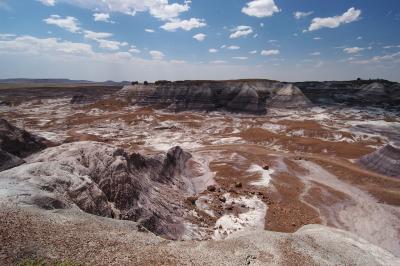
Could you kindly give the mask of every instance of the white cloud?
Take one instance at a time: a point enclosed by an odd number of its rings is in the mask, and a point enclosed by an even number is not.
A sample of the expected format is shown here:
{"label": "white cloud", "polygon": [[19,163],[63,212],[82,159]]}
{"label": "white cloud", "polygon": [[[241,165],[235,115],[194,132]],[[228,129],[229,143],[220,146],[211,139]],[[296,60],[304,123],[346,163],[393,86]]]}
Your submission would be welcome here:
{"label": "white cloud", "polygon": [[242,60],[246,60],[249,58],[247,57],[242,56],[238,56],[236,57],[232,57],[233,59]]}
{"label": "white cloud", "polygon": [[62,41],[56,38],[38,38],[31,36],[19,36],[9,40],[0,40],[0,51],[11,53],[32,54],[39,55],[43,54],[48,55],[56,54],[75,55],[89,55],[93,54],[91,45],[82,43],[77,43],[66,41]]}
{"label": "white cloud", "polygon": [[257,50],[253,50],[248,53],[252,54],[257,54]]}
{"label": "white cloud", "polygon": [[185,12],[189,10],[189,5],[192,1],[187,1],[186,0],[184,4],[172,3],[174,4],[168,4],[168,0],[156,0],[146,1],[132,0],[128,2],[142,2],[143,5],[146,5],[146,3],[149,3],[149,10],[151,15],[162,20],[165,20],[178,17],[180,13]]}
{"label": "white cloud", "polygon": [[203,27],[207,25],[203,19],[193,18],[188,19],[190,20],[185,20],[175,19],[168,22],[161,26],[162,29],[173,32],[180,28],[186,31],[189,31],[195,28],[198,28]]}
{"label": "white cloud", "polygon": [[219,48],[223,49],[226,48],[226,45],[223,45]]}
{"label": "white cloud", "polygon": [[249,34],[253,33],[252,27],[248,26],[240,25],[242,26],[238,26],[231,30],[232,33],[230,34],[229,38],[232,39],[238,38],[249,35]]}
{"label": "white cloud", "polygon": [[324,38],[320,37],[315,37],[312,39],[317,40],[322,40]]}
{"label": "white cloud", "polygon": [[55,0],[37,0],[40,2],[44,5],[49,6],[54,6],[56,2]]}
{"label": "white cloud", "polygon": [[272,40],[268,40],[268,43],[277,43],[278,41],[279,40],[270,39]]}
{"label": "white cloud", "polygon": [[127,44],[129,43],[110,40],[105,40],[108,38],[113,36],[113,34],[112,33],[100,32],[95,32],[87,30],[85,30],[84,33],[84,37],[87,39],[93,40],[97,42],[98,42],[100,48],[101,48],[114,51],[118,50],[123,46],[129,45]]}
{"label": "white cloud", "polygon": [[357,40],[362,40],[362,36],[359,36],[358,35]]}
{"label": "white cloud", "polygon": [[223,64],[228,63],[226,61],[222,60],[213,60],[215,61],[210,61],[211,64]]}
{"label": "white cloud", "polygon": [[0,32],[0,40],[4,39],[8,39],[17,36],[14,34],[9,34],[5,33],[1,34]]}
{"label": "white cloud", "polygon": [[209,48],[209,53],[217,53],[218,51],[218,49],[212,48],[210,50]]}
{"label": "white cloud", "polygon": [[272,16],[275,12],[279,12],[280,11],[276,4],[275,5],[274,0],[254,0],[250,2],[246,6],[242,8],[242,12],[250,16],[258,17],[259,18]]}
{"label": "white cloud", "polygon": [[264,27],[264,23],[260,23],[260,27],[264,28],[262,27]]}
{"label": "white cloud", "polygon": [[120,49],[120,46],[124,46],[128,43],[123,43],[116,41],[100,39],[96,41],[98,41],[100,47],[104,49],[115,51]]}
{"label": "white cloud", "polygon": [[385,49],[400,48],[400,45],[389,45],[387,46],[382,47]]}
{"label": "white cloud", "polygon": [[322,28],[336,28],[343,24],[347,24],[358,20],[361,14],[361,10],[352,7],[349,9],[343,14],[339,16],[330,17],[322,18],[314,18],[308,30],[313,31],[318,30]]}
{"label": "white cloud", "polygon": [[311,15],[312,13],[313,15],[313,11],[305,12],[297,11],[293,13],[293,14],[296,19],[300,19]]}
{"label": "white cloud", "polygon": [[322,54],[319,52],[314,52],[309,54],[312,56],[318,56]]}
{"label": "white cloud", "polygon": [[153,51],[149,51],[149,53],[151,56],[153,60],[161,60],[163,59],[165,55],[161,52],[156,50],[151,50]]}
{"label": "white cloud", "polygon": [[155,31],[155,30],[147,28],[146,27],[145,32],[152,33],[156,32]]}
{"label": "white cloud", "polygon": [[357,47],[347,47],[349,48],[345,48],[342,50],[346,53],[351,54],[358,53],[364,50],[365,50],[365,48]]}
{"label": "white cloud", "polygon": [[240,47],[235,45],[232,45],[225,47],[230,50],[236,50],[240,49]]}
{"label": "white cloud", "polygon": [[128,52],[135,54],[138,54],[142,52],[138,49],[133,47],[129,49]]}
{"label": "white cloud", "polygon": [[187,0],[182,4],[175,3],[169,4],[169,0],[103,0],[99,1],[95,0],[62,0],[64,2],[81,7],[96,11],[100,10],[105,13],[116,12],[132,15],[134,15],[138,12],[149,12],[152,16],[161,20],[168,20],[179,17],[180,13],[185,12],[189,10],[191,1]]}
{"label": "white cloud", "polygon": [[380,63],[386,61],[390,61],[397,60],[398,64],[400,61],[400,52],[395,53],[381,56],[375,56],[369,59],[365,60],[351,61],[351,63],[362,64],[367,64]]}
{"label": "white cloud", "polygon": [[112,37],[113,35],[112,33],[100,32],[95,32],[87,30],[85,30],[84,33],[84,37],[88,39],[95,40],[107,38]]}
{"label": "white cloud", "polygon": [[204,41],[206,37],[206,35],[202,33],[201,33],[194,35],[193,38],[200,42]]}
{"label": "white cloud", "polygon": [[74,17],[68,16],[64,18],[63,18],[58,15],[51,15],[49,18],[42,20],[46,23],[51,25],[55,25],[66,30],[74,33],[79,32],[80,28],[78,24],[79,24],[78,20]]}
{"label": "white cloud", "polygon": [[110,15],[107,13],[95,13],[93,14],[94,20],[94,21],[98,21],[110,23],[114,23],[115,22],[108,20],[110,19]]}
{"label": "white cloud", "polygon": [[262,50],[261,53],[261,55],[265,56],[278,55],[280,54],[280,51],[278,50]]}

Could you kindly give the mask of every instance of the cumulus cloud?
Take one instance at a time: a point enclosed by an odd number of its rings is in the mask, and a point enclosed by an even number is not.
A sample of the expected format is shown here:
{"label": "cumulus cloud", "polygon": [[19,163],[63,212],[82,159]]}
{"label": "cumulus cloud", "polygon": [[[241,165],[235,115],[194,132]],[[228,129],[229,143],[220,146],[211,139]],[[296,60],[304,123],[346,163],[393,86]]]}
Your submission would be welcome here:
{"label": "cumulus cloud", "polygon": [[396,52],[398,53],[394,53],[381,56],[375,56],[369,59],[363,60],[357,60],[351,61],[351,63],[362,64],[368,64],[379,63],[387,61],[391,61],[396,60],[396,62],[400,62],[400,52]]}
{"label": "cumulus cloud", "polygon": [[37,55],[44,54],[49,55],[54,54],[77,55],[81,56],[94,54],[91,45],[82,43],[78,43],[60,40],[56,38],[38,38],[31,36],[19,36],[12,39],[0,41],[0,51],[5,52],[12,53],[29,54],[33,54]]}
{"label": "cumulus cloud", "polygon": [[94,17],[94,21],[98,21],[110,23],[113,23],[113,21],[108,20],[110,19],[110,15],[107,13],[94,13],[93,16]]}
{"label": "cumulus cloud", "polygon": [[280,11],[280,10],[274,2],[274,0],[254,0],[249,2],[246,6],[242,8],[242,12],[247,15],[257,17],[259,18],[272,16],[275,13]]}
{"label": "cumulus cloud", "polygon": [[107,38],[112,37],[113,35],[112,33],[100,32],[95,32],[87,30],[85,30],[84,33],[84,37],[88,39],[95,40]]}
{"label": "cumulus cloud", "polygon": [[248,53],[252,54],[257,54],[257,50],[253,50]]}
{"label": "cumulus cloud", "polygon": [[168,22],[161,26],[162,29],[173,32],[177,30],[177,29],[181,29],[187,31],[189,31],[195,28],[199,28],[203,27],[207,25],[204,19],[192,18],[188,19],[190,20],[185,20],[175,19]]}
{"label": "cumulus cloud", "polygon": [[206,37],[206,35],[202,33],[201,33],[194,35],[193,38],[200,42],[204,41]]}
{"label": "cumulus cloud", "polygon": [[347,47],[349,48],[344,48],[343,50],[345,53],[352,54],[358,53],[364,50],[365,50],[365,48],[357,47]]}
{"label": "cumulus cloud", "polygon": [[212,48],[210,50],[209,48],[209,53],[217,53],[218,51],[218,49]]}
{"label": "cumulus cloud", "polygon": [[297,19],[301,19],[311,15],[312,13],[313,15],[313,11],[305,12],[297,11],[293,13],[293,16]]}
{"label": "cumulus cloud", "polygon": [[165,55],[160,51],[155,50],[151,50],[150,52],[149,50],[149,53],[153,60],[161,60],[163,59]]}
{"label": "cumulus cloud", "polygon": [[237,57],[232,57],[233,59],[242,60],[247,60],[248,58],[249,57],[239,56],[235,56]]}
{"label": "cumulus cloud", "polygon": [[15,34],[1,33],[0,34],[0,40],[3,39],[7,39],[17,36]]}
{"label": "cumulus cloud", "polygon": [[336,28],[343,24],[347,24],[358,20],[361,14],[361,10],[350,7],[346,12],[339,16],[330,17],[322,18],[314,18],[311,23],[308,30],[313,31],[318,30],[322,28]]}
{"label": "cumulus cloud", "polygon": [[101,48],[114,51],[118,50],[123,46],[125,46],[129,44],[125,42],[114,41],[112,40],[108,40],[106,39],[113,36],[113,34],[112,33],[100,32],[95,32],[87,30],[85,30],[84,33],[84,37],[87,39],[93,40],[97,42],[98,42],[100,48]]}
{"label": "cumulus cloud", "polygon": [[96,11],[100,10],[107,13],[112,12],[117,12],[132,15],[134,15],[138,12],[149,12],[152,16],[161,20],[167,20],[177,18],[181,13],[189,10],[191,1],[187,0],[182,4],[176,3],[172,3],[170,4],[168,0],[145,0],[147,1],[139,0],[103,0],[99,1],[95,0],[62,0],[63,2]]}
{"label": "cumulus cloud", "polygon": [[100,47],[104,49],[115,51],[120,49],[121,46],[125,46],[129,44],[125,42],[123,42],[115,41],[103,39],[98,39],[100,40],[97,40],[99,44],[99,48]]}
{"label": "cumulus cloud", "polygon": [[230,34],[229,38],[232,39],[238,38],[249,35],[249,34],[253,33],[252,27],[248,26],[240,25],[242,26],[238,26],[231,30],[232,33]]}
{"label": "cumulus cloud", "polygon": [[55,25],[66,30],[74,33],[79,32],[80,29],[78,20],[74,17],[68,16],[64,18],[63,18],[58,15],[51,15],[50,17],[43,20],[46,23],[51,25]]}
{"label": "cumulus cloud", "polygon": [[44,5],[49,6],[54,6],[56,2],[55,0],[37,0],[40,2]]}
{"label": "cumulus cloud", "polygon": [[261,55],[265,56],[278,55],[280,54],[280,51],[278,50],[262,50],[261,53]]}
{"label": "cumulus cloud", "polygon": [[127,51],[134,54],[138,54],[142,52],[141,51],[135,47],[134,46],[132,47]]}
{"label": "cumulus cloud", "polygon": [[145,32],[152,33],[156,32],[155,31],[155,30],[147,28],[146,27]]}
{"label": "cumulus cloud", "polygon": [[318,56],[322,54],[319,52],[314,52],[309,54],[312,56]]}
{"label": "cumulus cloud", "polygon": [[312,39],[317,40],[322,40],[324,38],[320,37],[315,37]]}
{"label": "cumulus cloud", "polygon": [[228,63],[226,61],[222,60],[213,60],[215,61],[210,61],[211,64],[223,64]]}
{"label": "cumulus cloud", "polygon": [[388,45],[386,46],[382,47],[385,49],[400,48],[400,45]]}
{"label": "cumulus cloud", "polygon": [[240,47],[235,45],[232,45],[225,47],[230,50],[236,50],[240,49]]}

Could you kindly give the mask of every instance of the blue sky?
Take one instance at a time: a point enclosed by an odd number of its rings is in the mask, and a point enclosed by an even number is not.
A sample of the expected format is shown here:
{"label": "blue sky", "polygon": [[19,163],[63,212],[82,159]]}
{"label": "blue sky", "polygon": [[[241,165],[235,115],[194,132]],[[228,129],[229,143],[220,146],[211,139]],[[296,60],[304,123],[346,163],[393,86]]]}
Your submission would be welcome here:
{"label": "blue sky", "polygon": [[312,80],[341,80],[358,78],[383,78],[400,81],[400,1],[396,0],[338,0],[332,1],[310,0],[196,0],[188,1],[176,0],[0,0],[0,78],[22,77],[39,78],[64,78],[99,80],[114,80],[203,79],[265,78],[289,81]]}

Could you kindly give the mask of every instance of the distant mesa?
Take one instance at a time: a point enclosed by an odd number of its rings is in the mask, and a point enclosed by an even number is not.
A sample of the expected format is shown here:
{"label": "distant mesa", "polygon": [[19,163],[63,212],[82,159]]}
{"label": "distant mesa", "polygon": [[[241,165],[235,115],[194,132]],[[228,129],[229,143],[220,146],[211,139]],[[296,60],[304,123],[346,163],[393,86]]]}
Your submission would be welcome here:
{"label": "distant mesa", "polygon": [[194,80],[174,81],[160,80],[153,83],[142,83],[134,82],[130,85],[125,86],[118,94],[133,104],[145,106],[149,105],[167,109],[176,112],[188,110],[211,111],[223,110],[233,112],[248,113],[260,115],[265,114],[269,108],[305,108],[316,105],[375,106],[393,108],[400,108],[400,84],[384,80],[366,80],[313,82],[298,82],[293,84],[265,79],[245,79],[238,80],[213,81],[209,80]]}
{"label": "distant mesa", "polygon": [[400,178],[400,142],[395,142],[386,145],[382,148],[370,154],[368,154],[360,158],[358,162],[359,164],[368,169],[388,176],[393,177]]}

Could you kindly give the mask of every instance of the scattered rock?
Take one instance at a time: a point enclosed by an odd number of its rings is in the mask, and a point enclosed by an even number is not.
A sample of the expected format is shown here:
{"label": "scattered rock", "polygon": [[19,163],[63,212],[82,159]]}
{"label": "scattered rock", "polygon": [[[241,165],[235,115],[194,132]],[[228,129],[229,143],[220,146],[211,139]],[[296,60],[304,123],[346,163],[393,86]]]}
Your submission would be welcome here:
{"label": "scattered rock", "polygon": [[220,197],[219,195],[219,200],[224,203],[226,202],[226,198],[225,197],[221,195]]}
{"label": "scattered rock", "polygon": [[187,198],[187,200],[190,204],[195,205],[196,204],[196,200],[199,198],[196,196],[191,196]]}
{"label": "scattered rock", "polygon": [[235,187],[238,188],[242,188],[242,183],[240,182],[235,182]]}
{"label": "scattered rock", "polygon": [[86,104],[90,102],[90,98],[86,95],[82,94],[79,94],[75,95],[71,98],[70,103],[71,104]]}
{"label": "scattered rock", "polygon": [[215,192],[216,190],[216,189],[215,185],[209,185],[208,187],[207,185],[207,190],[211,192]]}

